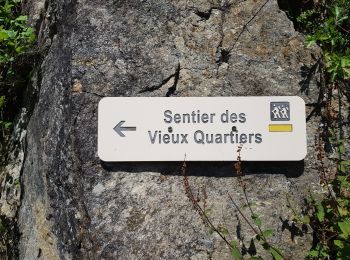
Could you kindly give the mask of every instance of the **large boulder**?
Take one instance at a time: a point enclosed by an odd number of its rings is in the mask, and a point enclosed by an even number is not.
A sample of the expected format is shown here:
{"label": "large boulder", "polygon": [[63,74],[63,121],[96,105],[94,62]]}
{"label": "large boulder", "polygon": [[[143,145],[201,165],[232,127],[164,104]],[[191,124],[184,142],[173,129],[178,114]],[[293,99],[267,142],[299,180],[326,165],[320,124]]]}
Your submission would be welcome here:
{"label": "large boulder", "polygon": [[[26,0],[25,8],[38,32],[38,48],[45,54],[41,65],[36,68],[33,79],[33,89],[38,89],[37,102],[27,127],[25,154],[21,177],[22,188],[21,205],[18,213],[20,237],[19,250],[22,259],[230,259],[230,251],[222,239],[206,227],[186,196],[181,169],[182,163],[104,163],[97,157],[97,106],[101,98],[107,96],[178,96],[299,95],[310,105],[317,101],[317,85],[314,76],[304,78],[305,68],[310,68],[316,61],[318,54],[316,49],[311,50],[304,48],[304,37],[294,30],[292,23],[280,9],[276,0],[249,0],[245,1],[213,0],[190,1],[186,0]],[[299,212],[308,190],[318,190],[318,179],[313,139],[317,126],[317,118],[311,117],[308,123],[308,157],[302,162],[243,163],[244,180],[248,196],[254,211],[261,216],[263,229],[272,228],[275,232],[270,241],[283,251],[286,259],[302,259],[312,242],[311,234],[303,233],[289,222],[293,214],[289,207],[288,202]],[[250,243],[254,234],[228,198],[229,193],[240,207],[246,205],[244,195],[232,163],[187,163],[187,174],[190,185],[195,194],[199,194],[210,210],[209,216],[213,223],[228,228],[231,238],[240,241],[239,247],[252,254],[268,255],[260,245]],[[250,218],[247,208],[242,211]]]}

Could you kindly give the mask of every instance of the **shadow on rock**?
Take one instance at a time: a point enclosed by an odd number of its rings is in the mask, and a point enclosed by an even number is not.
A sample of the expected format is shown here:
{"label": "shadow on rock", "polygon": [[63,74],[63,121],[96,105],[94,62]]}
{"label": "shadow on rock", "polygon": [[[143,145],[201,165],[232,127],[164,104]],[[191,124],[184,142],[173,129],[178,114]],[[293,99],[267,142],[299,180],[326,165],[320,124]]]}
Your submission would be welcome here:
{"label": "shadow on rock", "polygon": [[299,83],[301,93],[308,95],[310,94],[310,83],[314,77],[320,65],[321,61],[321,59],[318,59],[313,65],[309,67],[304,65],[304,66],[301,67],[301,73],[302,79]]}
{"label": "shadow on rock", "polygon": [[[122,172],[139,173],[146,172],[158,172],[164,175],[181,175],[181,169],[183,162],[105,162],[101,161],[101,164],[104,169],[111,172]],[[304,160],[300,161],[291,161],[269,162],[242,162],[243,175],[266,174],[283,174],[288,178],[295,178],[300,176],[304,171]],[[187,175],[190,176],[224,177],[228,177],[237,176],[235,172],[234,162],[186,162],[187,168]]]}
{"label": "shadow on rock", "polygon": [[300,229],[294,222],[289,223],[291,222],[287,219],[283,220],[280,216],[280,220],[282,223],[282,232],[286,230],[288,230],[290,233],[290,237],[292,241],[295,241],[296,236],[297,237],[301,237],[308,232],[308,229],[306,225],[304,224],[303,224]]}

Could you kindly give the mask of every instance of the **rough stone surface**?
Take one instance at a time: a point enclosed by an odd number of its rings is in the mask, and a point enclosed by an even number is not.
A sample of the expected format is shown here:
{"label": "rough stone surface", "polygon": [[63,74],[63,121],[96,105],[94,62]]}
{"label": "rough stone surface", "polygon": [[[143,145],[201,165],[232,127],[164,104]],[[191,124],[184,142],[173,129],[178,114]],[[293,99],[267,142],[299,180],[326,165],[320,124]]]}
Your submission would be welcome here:
{"label": "rough stone surface", "polygon": [[25,142],[26,131],[24,130],[26,118],[26,111],[27,110],[23,109],[20,114],[17,124],[10,139],[10,147],[8,157],[7,159],[8,163],[0,172],[0,188],[1,186],[0,195],[0,210],[1,216],[10,219],[15,219],[17,214],[18,209],[20,204],[21,188],[20,181],[21,170],[23,169],[23,165],[25,157]]}
{"label": "rough stone surface", "polygon": [[[316,82],[313,77],[309,83],[302,75],[302,68],[311,67],[317,60],[317,50],[307,50],[304,46],[304,38],[294,30],[293,25],[279,8],[276,0],[248,0],[244,1],[214,0],[54,0],[26,0],[25,7],[39,33],[39,46],[46,54],[33,82],[39,90],[38,100],[27,128],[26,155],[21,178],[23,195],[19,212],[20,259],[230,259],[230,252],[222,240],[206,228],[186,197],[181,174],[181,163],[139,163],[107,164],[100,161],[97,155],[97,104],[103,96],[224,96],[247,95],[299,95],[309,104],[315,103],[318,95]],[[293,212],[287,207],[286,196],[300,210],[303,196],[310,190],[319,190],[313,141],[318,119],[312,116],[308,122],[309,154],[304,162],[286,163],[243,163],[247,190],[254,209],[262,217],[264,229],[271,228],[276,231],[271,241],[283,250],[286,259],[302,259],[311,244],[311,234],[296,235],[292,240],[290,221]],[[195,193],[205,190],[207,207],[211,208],[210,217],[215,224],[227,227],[232,239],[239,239],[241,247],[249,248],[250,254],[255,252],[250,243],[253,234],[227,197],[229,193],[241,207],[245,204],[243,193],[233,169],[233,163],[188,163],[189,182]],[[256,245],[257,253],[268,258],[260,246]],[[309,113],[313,107],[307,107]]]}

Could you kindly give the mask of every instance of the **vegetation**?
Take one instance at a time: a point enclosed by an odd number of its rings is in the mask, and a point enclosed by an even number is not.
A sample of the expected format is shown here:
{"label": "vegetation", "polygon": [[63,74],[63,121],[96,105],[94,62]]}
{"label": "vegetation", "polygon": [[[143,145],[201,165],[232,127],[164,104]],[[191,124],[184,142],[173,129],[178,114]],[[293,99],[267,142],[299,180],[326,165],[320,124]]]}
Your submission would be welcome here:
{"label": "vegetation", "polygon": [[[293,221],[312,228],[314,240],[306,259],[350,259],[350,173],[349,144],[344,137],[344,128],[349,126],[349,114],[345,120],[344,114],[347,109],[345,104],[350,102],[350,0],[314,0],[293,2],[280,0],[279,5],[287,9],[287,13],[294,22],[296,28],[307,35],[306,46],[310,47],[316,44],[321,48],[322,54],[310,72],[320,72],[321,78],[319,85],[319,99],[314,110],[320,114],[322,126],[315,138],[315,146],[317,157],[320,182],[326,192],[321,197],[311,193],[307,199],[305,208],[299,213],[293,208]],[[262,219],[251,209],[244,182],[241,178],[242,173],[240,157],[235,167],[245,198],[245,203],[251,213],[250,218],[244,215],[238,206],[228,193],[229,198],[241,216],[255,234],[254,239],[261,244],[266,251],[275,259],[283,259],[283,253],[268,241],[268,237],[273,234],[273,230],[261,230]],[[216,227],[208,216],[205,201],[201,207],[199,204],[200,198],[194,196],[189,185],[186,175],[186,165],[184,162],[183,169],[185,191],[192,204],[210,230],[218,234],[228,246],[234,259],[242,259],[243,257],[237,241],[228,239],[229,231],[224,227],[220,226]],[[261,259],[261,256],[253,256],[249,259]]]}
{"label": "vegetation", "polygon": [[[308,257],[312,259],[321,259],[325,258],[338,259],[350,259],[350,180],[349,169],[350,163],[348,149],[344,134],[343,128],[349,125],[349,122],[344,122],[344,102],[349,102],[350,98],[349,80],[350,76],[350,0],[339,0],[325,1],[317,1],[309,8],[303,11],[297,20],[304,32],[308,34],[307,41],[307,46],[318,44],[322,50],[322,55],[319,65],[319,70],[323,76],[320,92],[323,96],[322,119],[324,127],[320,131],[316,139],[316,148],[319,165],[320,181],[327,191],[326,195],[318,201],[311,193],[307,209],[303,214],[308,218],[296,218],[300,223],[310,224],[314,232],[314,243],[309,253]],[[330,153],[325,152],[326,143],[331,147]]]}
{"label": "vegetation", "polygon": [[326,83],[339,83],[350,78],[350,47],[349,43],[350,39],[350,1],[346,0],[335,0],[331,1],[320,1],[315,4],[312,9],[305,10],[297,19],[305,32],[309,34],[307,38],[307,46],[310,46],[316,43],[320,46],[323,52],[323,58],[327,76]]}
{"label": "vegetation", "polygon": [[35,39],[35,36],[33,28],[27,26],[27,16],[21,15],[20,12],[20,8],[21,0],[0,0],[0,113],[0,125],[2,137],[4,138],[5,132],[11,125],[10,121],[14,115],[15,111],[11,111],[21,95],[24,91],[20,89],[24,87],[27,81],[30,70],[30,66],[27,66],[23,58]]}
{"label": "vegetation", "polygon": [[[274,230],[270,229],[262,230],[262,218],[254,211],[248,198],[248,195],[246,189],[246,185],[242,176],[241,161],[241,157],[240,155],[242,147],[240,146],[237,151],[239,155],[234,166],[237,177],[238,175],[239,182],[243,192],[245,200],[245,207],[250,211],[250,217],[246,216],[234,200],[232,196],[228,193],[228,198],[244,221],[245,221],[255,236],[251,240],[251,246],[255,246],[255,242],[261,245],[262,248],[276,260],[280,260],[284,259],[283,254],[280,250],[269,241],[269,238],[274,234]],[[184,161],[182,168],[183,181],[185,192],[192,204],[194,209],[200,216],[204,224],[209,228],[211,233],[216,233],[227,245],[230,250],[233,259],[241,260],[245,254],[249,254],[249,260],[260,260],[264,258],[255,253],[252,255],[246,250],[240,250],[240,244],[238,240],[232,238],[231,233],[227,227],[221,225],[215,226],[209,216],[210,209],[207,208],[206,201],[207,196],[204,189],[202,198],[199,197],[199,193],[196,197],[192,192],[186,172],[186,162]],[[200,205],[200,201],[202,201],[202,205]]]}
{"label": "vegetation", "polygon": [[[28,56],[28,52],[35,39],[34,29],[27,26],[27,16],[21,15],[21,0],[0,0],[0,149],[1,154],[0,161],[0,180],[8,178],[2,168],[6,162],[6,156],[7,152],[6,145],[6,138],[9,134],[11,129],[12,121],[17,113],[29,79],[32,68],[32,62]],[[18,258],[17,246],[18,240],[18,232],[15,218],[9,218],[0,212],[0,259],[9,259]],[[12,185],[17,185],[15,181]]]}

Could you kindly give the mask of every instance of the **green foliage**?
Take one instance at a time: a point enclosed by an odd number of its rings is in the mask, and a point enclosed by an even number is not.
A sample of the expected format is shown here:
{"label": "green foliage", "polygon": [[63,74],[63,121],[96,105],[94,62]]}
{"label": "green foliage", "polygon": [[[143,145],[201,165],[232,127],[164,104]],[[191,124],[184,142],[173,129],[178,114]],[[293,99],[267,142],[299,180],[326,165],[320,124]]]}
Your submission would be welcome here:
{"label": "green foliage", "polygon": [[[219,225],[215,226],[209,217],[211,210],[207,208],[206,199],[207,197],[205,189],[203,189],[203,198],[199,199],[199,192],[197,196],[195,196],[191,189],[186,171],[187,167],[186,163],[184,161],[181,169],[183,177],[183,184],[186,195],[192,204],[193,208],[200,216],[205,224],[209,229],[210,234],[216,233],[226,244],[230,250],[231,255],[235,260],[239,260],[243,259],[243,255],[248,253],[242,250],[245,248],[244,244],[241,252],[240,248],[239,240],[232,240],[230,232],[225,226]],[[268,238],[272,236],[274,232],[270,229],[264,230],[261,229],[262,225],[261,217],[254,212],[252,206],[248,199],[246,189],[240,176],[240,182],[245,196],[246,204],[242,207],[246,209],[249,208],[251,219],[250,221],[235,202],[232,196],[228,194],[229,199],[244,220],[255,234],[254,238],[251,239],[251,243],[258,242],[266,251],[270,253],[274,260],[284,259],[282,253],[276,247],[272,246],[268,240]],[[259,260],[264,259],[259,256],[250,256],[249,260]],[[251,221],[252,219],[256,226],[255,228]],[[240,160],[237,164],[240,165]],[[236,170],[239,169],[236,165]],[[202,206],[198,203],[201,202]]]}
{"label": "green foliage", "polygon": [[31,43],[35,40],[35,36],[33,28],[27,26],[27,16],[21,15],[18,14],[18,7],[22,0],[2,0],[0,3],[0,66],[2,67],[7,66],[16,60],[17,57],[22,54],[30,47]]}
{"label": "green foliage", "polygon": [[279,250],[273,247],[270,246],[265,249],[269,252],[270,252],[273,257],[273,259],[277,260],[281,260],[283,259],[282,254]]}
{"label": "green foliage", "polygon": [[0,0],[0,113],[0,124],[1,134],[3,135],[5,130],[8,130],[12,125],[8,117],[6,117],[9,104],[11,107],[13,100],[18,99],[15,94],[18,90],[14,90],[19,84],[17,83],[23,81],[23,75],[18,71],[20,70],[19,61],[22,55],[26,53],[31,46],[35,39],[35,36],[33,28],[27,26],[27,16],[21,15],[20,12],[20,8],[21,0]]}
{"label": "green foliage", "polygon": [[[321,143],[317,148],[317,157],[319,165],[320,182],[328,194],[316,198],[311,194],[306,206],[301,215],[290,205],[293,212],[293,220],[301,224],[303,228],[300,232],[307,232],[303,229],[312,226],[314,240],[313,245],[305,259],[350,259],[350,176],[349,171],[350,163],[349,154],[346,150],[347,146],[344,139],[342,127],[346,124],[342,121],[344,117],[342,113],[342,99],[346,98],[350,101],[349,81],[350,77],[350,0],[327,0],[293,1],[282,0],[278,2],[283,4],[290,11],[289,16],[299,13],[299,17],[293,20],[302,31],[307,34],[306,46],[310,47],[316,44],[322,49],[322,56],[315,65],[315,71],[322,73],[320,87],[319,104],[322,114],[322,126],[320,136],[322,141],[326,141],[334,155],[327,154],[329,159],[334,162],[329,164],[324,161],[325,155],[325,143]],[[284,259],[282,252],[270,243],[269,238],[274,234],[272,229],[263,230],[262,218],[253,211],[252,205],[249,201],[242,178],[240,155],[235,165],[236,173],[245,196],[246,202],[245,207],[249,209],[251,219],[247,218],[229,194],[231,201],[241,216],[255,234],[253,242],[257,241],[275,260]],[[211,231],[217,232],[229,246],[234,259],[242,259],[242,253],[239,249],[237,241],[227,242],[228,230],[221,227],[216,228],[211,225]],[[252,256],[250,260],[263,259],[259,256]],[[334,103],[336,103],[336,109],[334,109]],[[190,198],[192,202],[197,201]],[[288,205],[290,202],[287,196]],[[202,214],[207,217],[206,213]]]}
{"label": "green foliage", "polygon": [[[336,156],[335,157],[338,165],[337,170],[337,175],[333,178],[328,178],[325,183],[329,191],[327,195],[317,200],[312,194],[307,202],[308,208],[307,215],[303,217],[298,216],[293,219],[303,224],[310,224],[313,229],[315,238],[314,245],[311,249],[308,256],[309,259],[319,259],[323,258],[340,259],[349,259],[350,253],[350,176],[347,169],[338,166],[344,164],[348,165],[348,160],[338,159],[345,157],[345,152],[342,141],[333,141],[337,138],[331,138],[333,145],[338,144],[337,149],[335,149]],[[319,170],[323,171],[326,169],[321,169]]]}
{"label": "green foliage", "polygon": [[4,107],[5,103],[5,96],[1,96],[0,99],[0,109],[2,109]]}
{"label": "green foliage", "polygon": [[[21,0],[0,0],[0,138],[0,142],[1,155],[0,159],[1,165],[6,164],[6,156],[7,152],[6,139],[9,135],[12,124],[11,122],[16,114],[20,103],[21,96],[24,92],[24,88],[28,81],[33,61],[29,59],[27,54],[35,39],[34,29],[27,26],[27,16],[21,15]],[[16,219],[9,219],[4,216],[0,215],[0,259],[18,259],[17,245],[18,239],[18,232],[16,224]],[[13,185],[19,186],[19,179],[13,181]]]}
{"label": "green foliage", "polygon": [[230,244],[231,244],[231,253],[232,257],[236,260],[240,260],[244,258],[243,257],[239,249],[238,248],[239,245],[237,241],[233,240],[232,240]]}
{"label": "green foliage", "polygon": [[[324,119],[330,128],[323,136],[327,138],[333,149],[333,156],[328,157],[336,164],[336,169],[326,168],[323,161],[324,153],[322,142],[317,149],[318,151],[319,168],[321,180],[328,192],[325,196],[317,200],[311,195],[308,201],[308,210],[304,212],[304,216],[299,216],[295,215],[294,219],[299,222],[305,224],[310,224],[314,232],[315,241],[313,246],[309,252],[308,259],[350,259],[350,177],[349,172],[350,160],[348,159],[342,134],[341,124],[338,123],[341,117],[341,102],[337,113],[336,111],[334,116],[327,116],[328,110],[332,110],[332,106],[325,107],[325,112]],[[323,68],[325,82],[326,104],[330,104],[342,101],[334,97],[334,90],[337,90],[338,95],[348,96],[347,82],[350,78],[350,0],[322,0],[313,2],[313,8],[303,11],[297,20],[307,34],[307,46],[309,47],[315,44],[319,45],[323,53]]]}
{"label": "green foliage", "polygon": [[[272,236],[274,232],[273,230],[269,229],[263,231],[261,228],[262,224],[262,221],[260,216],[255,213],[250,205],[248,205],[248,207],[252,213],[251,218],[254,222],[258,229],[259,230],[257,230],[252,227],[256,234],[255,239],[256,239],[258,243],[260,243],[265,250],[270,253],[274,260],[279,260],[283,259],[283,255],[281,251],[277,248],[273,246],[268,242],[268,238]],[[262,259],[262,258],[258,256],[258,259]]]}
{"label": "green foliage", "polygon": [[346,0],[333,0],[331,1],[319,1],[315,3],[313,9],[305,10],[297,19],[304,29],[309,35],[307,38],[307,46],[309,47],[316,43],[320,46],[323,51],[324,55],[325,66],[331,82],[350,78],[350,48],[349,44],[350,18],[350,1]]}
{"label": "green foliage", "polygon": [[263,230],[263,235],[266,239],[267,238],[273,235],[273,230],[269,229],[264,231]]}
{"label": "green foliage", "polygon": [[261,218],[256,214],[252,214],[251,218],[252,218],[255,224],[260,228],[262,223]]}

